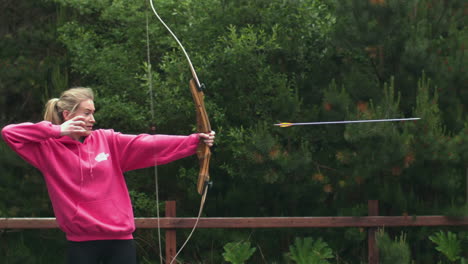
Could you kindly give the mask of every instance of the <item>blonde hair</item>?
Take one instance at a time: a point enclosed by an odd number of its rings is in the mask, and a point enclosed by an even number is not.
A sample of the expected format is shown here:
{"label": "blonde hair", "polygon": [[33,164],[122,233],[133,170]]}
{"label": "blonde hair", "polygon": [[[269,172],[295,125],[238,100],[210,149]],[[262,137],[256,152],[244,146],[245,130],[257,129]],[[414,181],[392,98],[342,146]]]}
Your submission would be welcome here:
{"label": "blonde hair", "polygon": [[64,122],[63,111],[66,110],[71,113],[75,112],[81,102],[89,99],[94,100],[94,96],[93,92],[91,88],[79,87],[75,87],[77,88],[72,88],[65,91],[61,94],[60,98],[53,98],[48,101],[45,106],[44,120],[49,121],[54,124],[59,125]]}

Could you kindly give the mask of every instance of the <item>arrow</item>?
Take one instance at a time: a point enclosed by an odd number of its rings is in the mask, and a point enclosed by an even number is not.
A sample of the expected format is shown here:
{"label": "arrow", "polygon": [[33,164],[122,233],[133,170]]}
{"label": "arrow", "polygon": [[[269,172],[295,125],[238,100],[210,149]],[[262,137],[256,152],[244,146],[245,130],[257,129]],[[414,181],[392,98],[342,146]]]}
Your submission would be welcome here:
{"label": "arrow", "polygon": [[361,123],[365,123],[386,122],[391,122],[406,121],[419,120],[422,118],[400,118],[398,119],[385,119],[365,120],[357,120],[339,121],[335,121],[315,122],[293,123],[284,122],[276,124],[274,124],[274,126],[285,127],[297,126],[308,125],[316,125],[337,124],[342,124]]}

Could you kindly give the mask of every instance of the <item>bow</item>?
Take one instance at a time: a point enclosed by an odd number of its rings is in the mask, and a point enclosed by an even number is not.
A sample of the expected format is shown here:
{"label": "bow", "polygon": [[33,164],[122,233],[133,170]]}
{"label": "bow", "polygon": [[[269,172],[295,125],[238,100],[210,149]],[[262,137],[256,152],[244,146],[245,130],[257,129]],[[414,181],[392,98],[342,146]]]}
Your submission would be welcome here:
{"label": "bow", "polygon": [[[193,100],[194,100],[197,120],[197,132],[202,133],[211,133],[211,127],[204,102],[204,95],[203,91],[205,87],[199,80],[190,58],[184,47],[177,37],[161,18],[154,7],[153,0],[149,0],[151,8],[154,14],[172,36],[178,44],[186,57],[193,78],[190,80],[189,85]],[[198,224],[205,202],[209,184],[209,167],[211,155],[210,147],[201,142],[197,148],[197,155],[200,164],[200,168],[197,183],[197,190],[200,195],[202,195],[197,219],[191,231],[186,240],[170,262],[172,264],[185,246],[193,234]]]}
{"label": "bow", "polygon": [[[184,47],[177,37],[161,18],[154,7],[153,0],[149,0],[153,13],[169,32],[178,44],[186,57],[192,76],[189,84],[191,93],[195,104],[197,119],[197,132],[202,133],[211,133],[211,127],[204,103],[204,95],[203,90],[205,89],[205,85],[200,82],[197,75],[190,58]],[[197,156],[200,162],[200,169],[197,184],[197,189],[199,194],[203,195],[209,183],[209,165],[211,154],[211,152],[208,146],[204,144],[200,144],[197,150]]]}

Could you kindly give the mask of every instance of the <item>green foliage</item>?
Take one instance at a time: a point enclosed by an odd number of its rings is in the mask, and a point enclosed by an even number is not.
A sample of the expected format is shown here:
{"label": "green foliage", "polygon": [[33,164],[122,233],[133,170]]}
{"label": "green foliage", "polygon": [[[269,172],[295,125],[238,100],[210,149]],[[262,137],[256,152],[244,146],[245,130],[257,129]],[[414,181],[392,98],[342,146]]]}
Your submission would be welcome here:
{"label": "green foliage", "polygon": [[385,264],[392,264],[396,263],[403,264],[411,264],[411,255],[410,248],[407,241],[407,234],[401,233],[399,237],[396,237],[393,241],[390,237],[383,229],[380,229],[376,236],[377,244],[379,251],[380,263]]}
{"label": "green foliage", "polygon": [[[154,197],[149,197],[146,193],[133,190],[132,189],[129,193],[132,200],[132,205],[134,210],[134,214],[138,216],[153,216],[157,215],[157,208],[156,204],[155,199]],[[159,206],[160,210],[164,210],[164,208],[162,204]]]}
{"label": "green foliage", "polygon": [[459,239],[456,234],[449,231],[446,232],[440,231],[428,237],[430,240],[437,245],[436,247],[437,251],[441,252],[446,258],[452,262],[461,259],[460,255],[462,251],[461,247],[462,239]]}
{"label": "green foliage", "polygon": [[224,260],[230,263],[237,264],[242,264],[246,262],[254,253],[256,250],[255,246],[252,248],[250,242],[232,242],[228,243],[223,247],[225,252],[222,254],[224,258]]}
{"label": "green foliage", "polygon": [[334,256],[331,249],[326,242],[319,238],[315,240],[309,236],[305,238],[296,238],[293,245],[290,246],[289,249],[288,257],[296,263],[303,264],[325,264],[330,263],[327,259],[333,258]]}
{"label": "green foliage", "polygon": [[1,241],[0,256],[3,264],[18,264],[22,263],[41,264],[62,262],[65,258],[65,250],[57,250],[65,247],[66,242],[61,231],[57,230],[7,230],[1,233]]}
{"label": "green foliage", "polygon": [[[383,83],[392,76],[396,76],[396,86],[400,88],[403,98],[407,98],[403,103],[402,107],[406,112],[412,108],[416,93],[415,89],[408,89],[418,80],[420,72],[425,71],[433,78],[440,91],[444,95],[441,103],[444,110],[443,117],[448,126],[452,128],[458,127],[462,124],[454,121],[466,114],[466,108],[461,105],[467,100],[468,93],[462,89],[465,73],[462,66],[466,61],[466,55],[463,55],[463,40],[466,40],[466,31],[463,25],[465,21],[462,1],[449,1],[417,0],[403,1],[399,0],[367,1],[353,0],[345,1],[331,0],[338,16],[334,42],[348,69],[339,73],[346,80],[353,80],[357,74],[362,74]],[[351,94],[358,96],[369,96],[374,97],[379,93],[375,86],[369,86],[370,80],[365,80],[364,83],[353,82],[349,88]],[[360,12],[350,12],[352,9]]]}

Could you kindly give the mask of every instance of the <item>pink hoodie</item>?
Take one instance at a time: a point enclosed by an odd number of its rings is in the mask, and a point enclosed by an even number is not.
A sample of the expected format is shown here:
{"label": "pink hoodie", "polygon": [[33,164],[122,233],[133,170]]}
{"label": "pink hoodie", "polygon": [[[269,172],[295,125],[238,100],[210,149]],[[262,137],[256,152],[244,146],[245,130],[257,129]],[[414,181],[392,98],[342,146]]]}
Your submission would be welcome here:
{"label": "pink hoodie", "polygon": [[153,135],[144,134],[138,135],[127,135],[109,130],[95,130],[82,143],[67,136],[60,136],[60,126],[45,121],[38,123],[25,123],[5,126],[2,130],[2,136],[9,146],[28,162],[37,168],[43,173],[56,218],[60,227],[66,234],[68,240],[73,241],[105,240],[116,239],[131,239],[135,227],[132,207],[123,173],[127,171],[164,164],[194,154],[199,141],[197,133],[187,136]]}

